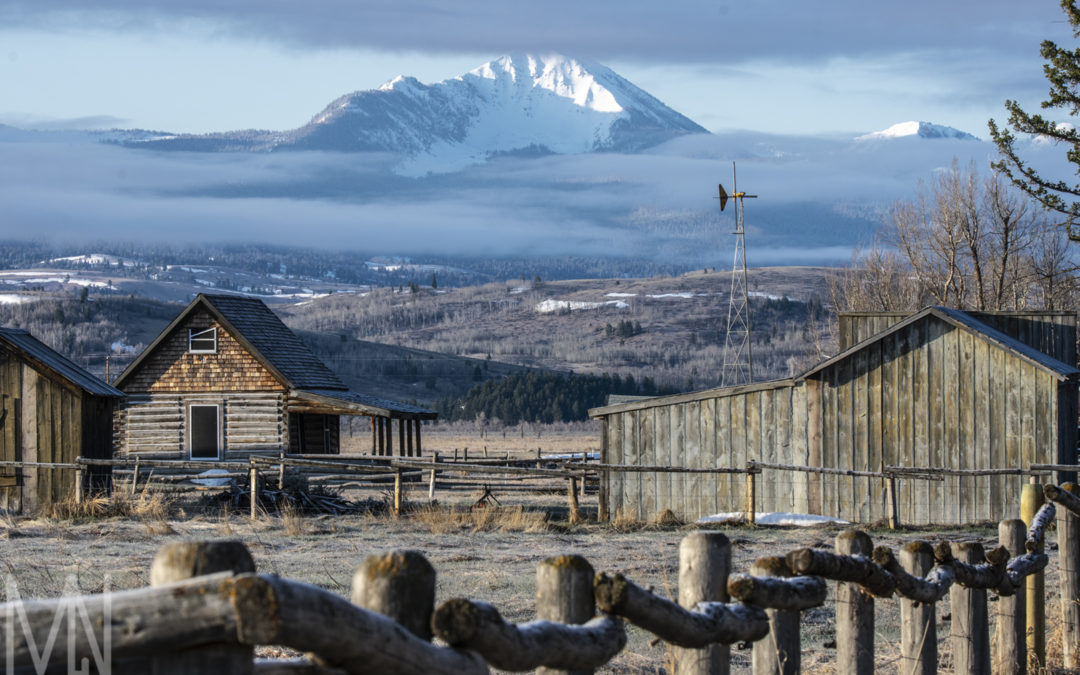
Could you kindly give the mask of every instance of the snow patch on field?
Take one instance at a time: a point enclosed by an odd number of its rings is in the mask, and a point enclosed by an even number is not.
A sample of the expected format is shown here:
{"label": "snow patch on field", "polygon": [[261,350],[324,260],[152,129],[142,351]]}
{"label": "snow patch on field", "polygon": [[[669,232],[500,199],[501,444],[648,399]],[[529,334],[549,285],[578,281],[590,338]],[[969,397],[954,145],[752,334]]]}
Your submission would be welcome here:
{"label": "snow patch on field", "polygon": [[639,294],[635,293],[626,293],[614,292],[610,292],[604,295],[607,297],[623,298],[627,297],[635,297]]}
{"label": "snow patch on field", "polygon": [[[808,514],[785,513],[781,512],[775,513],[755,512],[755,521],[756,525],[772,525],[810,527],[825,524],[836,524],[843,525],[850,524],[848,521],[832,517]],[[701,523],[715,523],[736,522],[744,520],[746,514],[742,512],[725,512],[702,517],[696,522]]]}
{"label": "snow patch on field", "polygon": [[613,301],[599,302],[573,301],[548,299],[539,303],[535,306],[535,310],[539,313],[550,313],[565,310],[577,310],[596,309],[606,306],[613,306],[619,309],[629,308],[629,306],[626,302],[617,300]]}
{"label": "snow patch on field", "polygon": [[30,297],[17,294],[0,294],[0,304],[21,304],[32,300],[32,298]]}

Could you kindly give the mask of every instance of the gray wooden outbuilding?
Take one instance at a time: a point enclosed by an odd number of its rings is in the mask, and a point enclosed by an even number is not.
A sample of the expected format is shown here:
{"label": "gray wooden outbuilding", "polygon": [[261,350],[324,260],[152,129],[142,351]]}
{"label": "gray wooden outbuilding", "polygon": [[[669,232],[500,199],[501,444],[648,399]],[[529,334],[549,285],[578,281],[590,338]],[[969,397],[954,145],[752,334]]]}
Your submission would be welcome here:
{"label": "gray wooden outbuilding", "polygon": [[[1026,468],[1033,464],[1076,463],[1079,371],[1075,366],[1076,315],[1067,313],[979,314],[932,306],[910,316],[848,315],[841,320],[842,351],[794,378],[644,400],[590,410],[590,415],[603,423],[602,462],[614,464],[667,465],[697,468],[745,467],[747,461],[872,472],[891,466],[955,469]],[[604,488],[609,510],[647,519],[666,507],[687,519],[746,508],[746,477],[737,475],[655,473],[608,474]],[[821,514],[864,523],[888,517],[885,479],[764,469],[758,481],[758,511]],[[1021,476],[946,476],[940,481],[903,479],[897,487],[901,521],[912,524],[993,521],[1018,515]]]}
{"label": "gray wooden outbuilding", "polygon": [[[112,414],[124,398],[124,394],[55,351],[22,329],[0,328],[0,461],[13,462],[73,464],[78,457],[107,459],[112,457]],[[73,468],[18,467],[0,466],[0,508],[13,512],[34,513],[75,496],[76,472]],[[107,489],[110,475],[107,469],[92,468],[83,473],[84,488]]]}

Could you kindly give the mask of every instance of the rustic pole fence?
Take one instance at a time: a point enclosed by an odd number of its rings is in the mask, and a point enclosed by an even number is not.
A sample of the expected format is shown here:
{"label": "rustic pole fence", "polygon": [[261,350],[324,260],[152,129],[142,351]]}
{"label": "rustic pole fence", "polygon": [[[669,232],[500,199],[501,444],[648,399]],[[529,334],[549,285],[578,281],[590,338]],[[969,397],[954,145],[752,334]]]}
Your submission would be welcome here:
{"label": "rustic pole fence", "polygon": [[[367,557],[355,572],[350,602],[323,589],[255,572],[250,553],[238,542],[175,542],[162,547],[152,565],[149,588],[77,599],[91,636],[60,632],[54,653],[89,659],[99,658],[102,641],[108,634],[113,662],[130,671],[178,672],[252,672],[254,645],[278,645],[310,654],[308,658],[258,663],[253,672],[285,675],[381,672],[469,675],[493,668],[510,671],[535,670],[544,673],[587,673],[605,665],[626,646],[624,620],[652,633],[673,647],[676,673],[727,673],[730,668],[730,643],[751,642],[754,673],[788,673],[800,670],[800,612],[825,603],[828,579],[836,581],[837,671],[870,672],[874,653],[872,613],[875,598],[901,597],[901,673],[935,673],[938,662],[934,607],[949,592],[951,599],[954,672],[1023,672],[1024,579],[1046,568],[1048,557],[1039,551],[1058,504],[1062,515],[1080,514],[1080,500],[1066,488],[1046,487],[1049,503],[1037,511],[1027,529],[1018,521],[1003,521],[999,527],[1000,547],[984,553],[979,542],[909,543],[896,556],[855,529],[838,534],[834,552],[813,548],[794,550],[783,557],[758,559],[747,574],[730,574],[730,543],[721,532],[694,532],[680,545],[678,602],[654,594],[619,574],[595,573],[581,556],[548,557],[537,568],[537,621],[517,625],[504,621],[495,607],[480,600],[452,599],[434,608],[436,572],[421,554],[405,550]],[[44,644],[66,599],[0,604],[0,613],[26,615],[27,635],[0,634],[0,648],[12,655],[13,673],[37,672],[35,644]],[[986,590],[999,595],[994,659],[991,663]],[[432,644],[433,633],[450,647]],[[1074,602],[1063,597],[1062,612]]]}

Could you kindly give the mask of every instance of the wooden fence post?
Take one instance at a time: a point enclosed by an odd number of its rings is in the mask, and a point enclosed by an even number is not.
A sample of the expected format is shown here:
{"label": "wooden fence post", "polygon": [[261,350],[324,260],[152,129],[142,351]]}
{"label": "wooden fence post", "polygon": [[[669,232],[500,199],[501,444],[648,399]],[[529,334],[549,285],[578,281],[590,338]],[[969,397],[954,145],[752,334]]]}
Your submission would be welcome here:
{"label": "wooden fence post", "polygon": [[[978,675],[989,673],[991,665],[989,643],[989,633],[986,589],[967,588],[957,583],[950,588],[951,628],[954,668],[954,673]],[[983,546],[977,542],[961,542],[951,544],[952,556],[959,561],[974,565],[986,562]]]}
{"label": "wooden fence post", "polygon": [[133,497],[136,493],[137,485],[139,479],[140,469],[140,461],[138,455],[136,455],[132,478],[129,488],[129,492]]}
{"label": "wooden fence post", "polygon": [[[238,574],[255,572],[255,564],[246,546],[241,541],[183,541],[164,544],[158,551],[151,565],[150,574],[150,586],[160,586],[204,575],[229,571]],[[254,668],[253,647],[232,643],[222,643],[177,650],[149,657],[147,670],[159,675],[181,675],[198,672],[213,673],[252,673]]]}
{"label": "wooden fence post", "polygon": [[[1061,603],[1063,666],[1068,669],[1080,668],[1080,517],[1066,508],[1057,508],[1057,521],[1059,548],[1060,595]],[[1080,487],[1073,483],[1065,483],[1060,487],[1071,494],[1080,496]]]}
{"label": "wooden fence post", "polygon": [[439,452],[435,451],[432,458],[433,467],[431,471],[429,485],[428,494],[429,502],[433,502],[436,488],[436,470],[433,466],[440,462]]}
{"label": "wooden fence post", "polygon": [[[995,636],[995,657],[994,672],[1003,675],[1025,675],[1027,668],[1026,628],[1026,605],[1024,585],[1020,585],[1013,596],[1000,596],[997,605],[997,618]],[[1010,559],[1025,554],[1026,528],[1023,521],[1018,519],[1008,519],[999,522],[999,544],[1008,548]]]}
{"label": "wooden fence post", "polygon": [[[863,591],[859,584],[848,582],[837,582],[836,601],[837,672],[847,675],[871,675],[874,671],[874,600],[872,595]],[[858,555],[870,558],[873,553],[873,543],[866,533],[852,528],[839,533],[835,540],[836,552],[841,555]]]}
{"label": "wooden fence post", "polygon": [[75,482],[74,489],[74,498],[76,504],[81,504],[83,500],[84,480],[84,470],[81,468],[76,468],[74,472],[74,478]]}
{"label": "wooden fence post", "polygon": [[250,506],[250,518],[253,520],[257,519],[258,499],[258,470],[253,458],[249,458]]}
{"label": "wooden fence post", "polygon": [[756,523],[756,497],[755,470],[751,467],[747,473],[746,496],[746,519],[748,523],[752,525]]}
{"label": "wooden fence post", "polygon": [[[577,555],[564,555],[545,559],[537,568],[537,589],[536,610],[538,619],[571,624],[582,624],[592,619],[595,613],[595,603],[593,589],[594,569],[586,559]],[[543,667],[536,670],[537,675],[587,675],[591,670],[564,671]]]}
{"label": "wooden fence post", "polygon": [[[700,602],[728,602],[727,581],[730,570],[731,548],[728,538],[723,533],[699,531],[689,534],[681,540],[679,554],[678,601],[683,608],[692,609]],[[701,649],[674,648],[676,675],[728,675],[730,668],[730,646],[721,644],[714,644]]]}
{"label": "wooden fence post", "polygon": [[432,637],[431,616],[434,610],[436,571],[424,556],[416,551],[395,551],[382,554],[368,556],[355,573],[352,580],[351,599],[354,604],[387,616],[420,638],[430,641]]}
{"label": "wooden fence post", "polygon": [[897,483],[897,477],[895,473],[890,473],[886,482],[887,499],[889,510],[889,528],[894,530],[898,528],[900,523],[898,506]]}
{"label": "wooden fence post", "polygon": [[[901,663],[900,672],[904,675],[933,675],[937,673],[938,656],[935,605],[916,601],[900,596],[901,620]],[[934,565],[932,548],[926,541],[913,541],[900,548],[899,561],[904,570],[915,577],[924,578]]]}
{"label": "wooden fence post", "polygon": [[279,453],[278,489],[283,491],[285,488],[285,475],[286,471],[285,458],[285,452]]}
{"label": "wooden fence post", "polygon": [[[788,610],[767,609],[770,630],[766,637],[753,643],[752,652],[752,675],[797,675],[801,669],[801,660],[800,611]],[[764,557],[755,561],[750,569],[751,576],[778,577],[789,577],[793,575],[784,557]]]}
{"label": "wooden fence post", "polygon": [[[1034,653],[1037,662],[1041,667],[1045,662],[1045,588],[1044,573],[1040,572],[1027,577],[1026,588],[1026,630],[1028,651]],[[1021,497],[1021,518],[1029,528],[1035,515],[1044,503],[1044,493],[1041,485],[1029,483],[1022,486]],[[1044,548],[1040,547],[1037,552],[1042,553]]]}
{"label": "wooden fence post", "polygon": [[577,491],[577,479],[571,476],[568,480],[569,521],[572,525],[581,522],[581,515]]}
{"label": "wooden fence post", "polygon": [[397,516],[401,515],[403,498],[402,493],[402,469],[396,469],[394,475],[393,514]]}

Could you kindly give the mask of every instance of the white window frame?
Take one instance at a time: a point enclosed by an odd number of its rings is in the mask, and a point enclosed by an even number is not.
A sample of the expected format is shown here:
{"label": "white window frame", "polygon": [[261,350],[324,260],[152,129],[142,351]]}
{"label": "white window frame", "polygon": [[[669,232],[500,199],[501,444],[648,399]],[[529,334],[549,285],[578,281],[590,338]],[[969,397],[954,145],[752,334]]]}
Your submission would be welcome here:
{"label": "white window frame", "polygon": [[[223,405],[218,402],[191,402],[187,407],[186,445],[189,459],[197,461],[218,461],[222,460],[224,453],[224,436],[222,411]],[[192,409],[196,407],[214,408],[217,426],[217,452],[215,456],[193,456],[193,452],[192,443],[193,439],[192,418]]]}
{"label": "white window frame", "polygon": [[[188,353],[197,354],[213,354],[217,353],[218,341],[217,327],[213,326],[205,329],[188,329]],[[199,349],[193,348],[192,343],[195,339],[205,340],[210,339],[204,336],[209,333],[213,341],[213,347],[209,349]]]}

